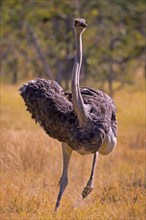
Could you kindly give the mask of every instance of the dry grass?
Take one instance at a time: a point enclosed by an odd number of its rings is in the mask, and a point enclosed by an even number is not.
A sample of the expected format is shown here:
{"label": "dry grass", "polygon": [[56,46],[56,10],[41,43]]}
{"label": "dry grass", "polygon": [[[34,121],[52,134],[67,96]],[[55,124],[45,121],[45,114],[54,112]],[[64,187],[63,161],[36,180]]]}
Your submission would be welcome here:
{"label": "dry grass", "polygon": [[1,196],[1,213],[1,219],[5,220],[7,219],[18,220],[22,219],[29,220],[50,220],[54,219],[59,220],[85,220],[89,219],[96,220],[96,219],[103,220],[126,220],[131,219],[140,220],[145,219],[145,204],[144,165],[145,161],[144,136],[145,117],[144,114],[144,91],[127,88],[116,95],[115,99],[118,110],[119,134],[119,139],[117,147],[109,156],[100,156],[97,165],[94,191],[83,201],[81,195],[83,189],[89,176],[92,160],[92,155],[82,157],[76,153],[73,154],[70,165],[69,172],[69,184],[64,194],[60,209],[55,215],[54,212],[54,207],[59,187],[58,183],[61,174],[62,164],[61,150],[59,142],[48,137],[42,130],[42,129],[31,120],[29,113],[25,112],[25,108],[23,102],[20,98],[16,87],[8,86],[2,86],[1,103]]}

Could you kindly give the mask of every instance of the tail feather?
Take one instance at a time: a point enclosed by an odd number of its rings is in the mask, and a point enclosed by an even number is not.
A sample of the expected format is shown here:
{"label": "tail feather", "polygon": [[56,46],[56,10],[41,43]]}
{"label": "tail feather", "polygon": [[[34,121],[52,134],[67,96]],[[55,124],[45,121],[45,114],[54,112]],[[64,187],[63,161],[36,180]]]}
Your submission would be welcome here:
{"label": "tail feather", "polygon": [[36,81],[37,80],[32,80],[27,83],[24,83],[19,89],[20,94],[21,94],[26,91],[27,86],[31,83],[35,83]]}

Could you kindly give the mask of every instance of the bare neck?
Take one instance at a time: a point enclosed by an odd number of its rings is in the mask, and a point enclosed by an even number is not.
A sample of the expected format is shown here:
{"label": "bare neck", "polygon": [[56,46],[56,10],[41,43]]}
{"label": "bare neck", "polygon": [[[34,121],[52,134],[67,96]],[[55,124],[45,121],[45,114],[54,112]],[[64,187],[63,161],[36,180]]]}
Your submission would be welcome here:
{"label": "bare neck", "polygon": [[79,82],[80,72],[82,60],[82,33],[79,33],[75,31],[76,45],[76,55],[72,72],[72,96],[74,109],[77,115],[78,121],[79,119],[79,124],[84,127],[85,126],[87,125],[88,117],[89,119],[88,113],[86,109],[86,107],[83,101],[83,99],[80,90]]}

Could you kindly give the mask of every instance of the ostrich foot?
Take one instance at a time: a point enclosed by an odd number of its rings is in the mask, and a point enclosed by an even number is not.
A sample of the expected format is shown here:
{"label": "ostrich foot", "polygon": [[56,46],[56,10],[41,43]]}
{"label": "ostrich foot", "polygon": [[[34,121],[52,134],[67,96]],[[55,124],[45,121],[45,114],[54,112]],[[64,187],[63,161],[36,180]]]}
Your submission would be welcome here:
{"label": "ostrich foot", "polygon": [[93,185],[86,185],[86,186],[83,191],[82,194],[83,199],[87,197],[93,189],[94,188]]}

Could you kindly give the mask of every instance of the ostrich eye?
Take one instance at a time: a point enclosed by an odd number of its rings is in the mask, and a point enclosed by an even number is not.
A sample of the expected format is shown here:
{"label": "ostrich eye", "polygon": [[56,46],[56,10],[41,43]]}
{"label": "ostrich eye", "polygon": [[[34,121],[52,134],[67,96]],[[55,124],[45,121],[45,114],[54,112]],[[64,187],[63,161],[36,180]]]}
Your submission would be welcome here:
{"label": "ostrich eye", "polygon": [[76,26],[78,23],[78,21],[76,19],[74,23]]}

